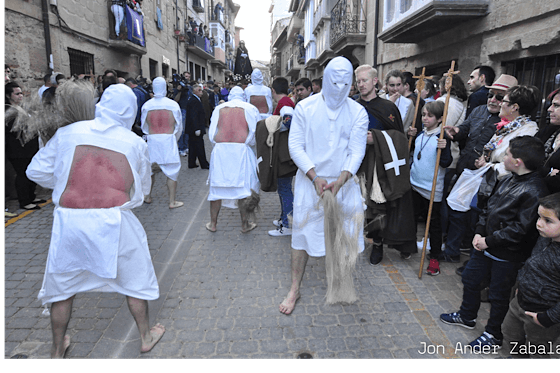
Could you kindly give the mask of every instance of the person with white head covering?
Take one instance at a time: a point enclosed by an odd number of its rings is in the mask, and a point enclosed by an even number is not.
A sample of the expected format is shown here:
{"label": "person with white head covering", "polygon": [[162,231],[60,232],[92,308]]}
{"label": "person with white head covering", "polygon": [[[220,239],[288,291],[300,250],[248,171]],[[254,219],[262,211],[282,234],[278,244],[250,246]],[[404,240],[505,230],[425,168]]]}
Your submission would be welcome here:
{"label": "person with white head covering", "polygon": [[[319,257],[325,255],[324,213],[322,199],[324,192],[329,189],[335,197],[344,214],[344,218],[349,223],[344,225],[344,230],[354,237],[363,237],[363,224],[352,224],[351,221],[363,221],[364,205],[359,183],[355,176],[365,154],[368,120],[368,115],[363,107],[348,97],[352,81],[353,71],[351,63],[345,57],[336,57],[325,67],[322,91],[302,101],[296,106],[290,129],[289,142],[289,150],[292,159],[298,167],[294,188],[294,196],[292,234],[292,279],[291,288],[287,296],[279,307],[281,313],[291,314],[300,295],[299,289],[307,261],[309,256]],[[363,239],[358,239],[356,245],[360,253],[364,248]]]}
{"label": "person with white head covering", "polygon": [[[182,115],[180,107],[177,102],[166,97],[167,91],[167,85],[165,81],[162,77],[158,77],[152,82],[154,97],[146,102],[142,107],[141,121],[142,125],[142,130],[147,136],[148,147],[150,156],[150,162],[158,164],[162,171],[167,177],[167,185],[169,193],[169,208],[171,209],[183,206],[183,202],[176,201],[177,180],[181,166],[177,142],[182,133]],[[145,198],[145,203],[152,203],[151,190]],[[155,180],[152,174],[152,187]]]}
{"label": "person with white head covering", "polygon": [[146,352],[152,349],[166,329],[158,324],[150,330],[148,322],[148,300],[159,299],[159,289],[150,255],[145,230],[130,209],[142,205],[144,195],[150,188],[150,165],[146,143],[131,131],[136,115],[136,97],[130,88],[120,83],[107,88],[96,107],[95,119],[76,122],[57,129],[56,133],[35,156],[27,169],[27,176],[45,188],[53,189],[52,199],[55,206],[52,233],[43,282],[38,297],[43,304],[51,303],[51,318],[53,337],[52,357],[62,358],[70,342],[66,333],[71,313],[73,300],[76,293],[88,291],[116,292],[126,295],[129,308],[141,333],[141,351]]}
{"label": "person with white head covering", "polygon": [[255,68],[251,75],[251,79],[252,85],[248,86],[244,91],[247,101],[255,106],[259,111],[260,115],[259,120],[265,119],[272,115],[273,107],[273,102],[271,89],[268,87],[263,85],[264,78],[262,72],[258,69]]}
{"label": "person with white head covering", "polygon": [[259,191],[260,186],[257,174],[257,162],[255,153],[252,148],[255,144],[255,134],[259,113],[256,107],[246,102],[243,98],[243,89],[235,86],[230,92],[228,101],[216,107],[212,115],[208,133],[210,141],[215,144],[211,155],[209,176],[208,180],[211,221],[205,225],[210,232],[216,232],[218,214],[223,203],[225,207],[234,208],[239,207],[242,223],[242,232],[246,233],[256,228],[256,223],[249,221],[244,206],[250,196]]}

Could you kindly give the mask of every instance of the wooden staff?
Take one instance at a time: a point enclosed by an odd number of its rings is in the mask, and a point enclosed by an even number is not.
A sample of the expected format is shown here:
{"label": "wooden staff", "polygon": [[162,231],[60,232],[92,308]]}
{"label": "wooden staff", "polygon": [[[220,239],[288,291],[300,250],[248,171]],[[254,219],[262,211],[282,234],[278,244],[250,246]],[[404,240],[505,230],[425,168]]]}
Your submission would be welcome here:
{"label": "wooden staff", "polygon": [[[426,226],[421,257],[421,261],[419,271],[418,278],[421,279],[423,270],[425,257],[431,217],[437,181],[437,178],[442,149],[438,147],[435,167],[429,206],[426,222]],[[443,128],[446,124],[447,117],[450,98],[453,75],[460,73],[460,71],[454,71],[455,61],[452,61],[451,67],[445,75],[446,77],[445,87],[447,94],[446,98],[439,140],[444,138],[444,132]]]}
{"label": "wooden staff", "polygon": [[[427,77],[425,74],[425,67],[423,67],[421,76],[413,76],[413,78],[417,78],[418,80],[416,87],[418,91],[416,102],[414,118],[412,123],[411,126],[415,126],[415,123],[417,119],[420,104],[421,96],[421,92],[425,86],[424,79],[433,77]],[[410,136],[408,144],[408,149],[410,152],[412,142],[415,136]]]}

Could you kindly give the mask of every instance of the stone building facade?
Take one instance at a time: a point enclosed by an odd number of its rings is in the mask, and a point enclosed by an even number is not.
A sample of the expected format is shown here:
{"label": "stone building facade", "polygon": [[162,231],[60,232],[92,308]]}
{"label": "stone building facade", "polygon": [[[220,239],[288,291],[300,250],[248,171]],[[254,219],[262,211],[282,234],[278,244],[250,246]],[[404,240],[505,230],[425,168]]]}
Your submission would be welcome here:
{"label": "stone building facade", "polygon": [[[75,0],[5,0],[5,63],[13,70],[12,77],[27,89],[37,88],[43,84],[42,77],[49,71],[60,72],[67,76],[83,73],[99,75],[108,69],[114,69],[122,77],[136,77],[140,75],[147,78],[162,76],[170,79],[173,73],[179,73],[190,70],[194,79],[223,81],[227,76],[225,30],[228,30],[230,48],[235,48],[235,18],[240,7],[231,0],[140,0],[143,17],[144,47],[128,39],[115,38],[115,18],[111,10],[111,0],[90,0],[86,2]],[[206,25],[207,34],[192,39],[192,20],[203,29]],[[51,55],[47,58],[47,46],[50,38]],[[48,37],[44,25],[48,16]],[[121,32],[127,32],[126,28],[121,27]]]}
{"label": "stone building facade", "polygon": [[361,64],[369,64],[377,68],[381,79],[390,69],[404,70],[419,74],[424,66],[428,75],[440,76],[447,71],[453,59],[464,83],[476,65],[488,65],[494,68],[497,74],[506,73],[516,76],[521,84],[534,84],[546,95],[556,88],[555,77],[560,71],[560,1],[536,0],[530,2],[522,0],[310,0],[291,0],[289,8],[292,13],[290,24],[296,25],[301,22],[299,29],[304,36],[306,49],[305,62],[298,76],[306,76],[312,79],[321,76],[325,66],[334,56],[341,55],[347,57],[355,67]]}

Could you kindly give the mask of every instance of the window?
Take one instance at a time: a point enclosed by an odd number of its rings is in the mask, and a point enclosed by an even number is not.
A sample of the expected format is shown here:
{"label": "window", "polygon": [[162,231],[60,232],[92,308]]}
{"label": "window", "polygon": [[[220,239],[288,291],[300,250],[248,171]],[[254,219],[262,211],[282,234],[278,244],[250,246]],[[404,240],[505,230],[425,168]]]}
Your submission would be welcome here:
{"label": "window", "polygon": [[407,17],[415,11],[430,3],[434,0],[384,0],[383,19],[383,31],[389,27]]}
{"label": "window", "polygon": [[154,10],[153,15],[154,13],[155,20],[157,27],[161,30],[163,30],[163,11],[162,0],[154,0]]}
{"label": "window", "polygon": [[88,53],[77,50],[68,47],[68,51],[70,63],[70,75],[90,74],[95,74],[93,55]]}
{"label": "window", "polygon": [[152,80],[156,77],[158,76],[158,71],[157,73],[158,67],[158,62],[152,59],[149,59],[149,66],[150,74],[149,78]]}
{"label": "window", "polygon": [[168,77],[168,75],[169,65],[165,64],[162,63],[162,76],[166,78]]}

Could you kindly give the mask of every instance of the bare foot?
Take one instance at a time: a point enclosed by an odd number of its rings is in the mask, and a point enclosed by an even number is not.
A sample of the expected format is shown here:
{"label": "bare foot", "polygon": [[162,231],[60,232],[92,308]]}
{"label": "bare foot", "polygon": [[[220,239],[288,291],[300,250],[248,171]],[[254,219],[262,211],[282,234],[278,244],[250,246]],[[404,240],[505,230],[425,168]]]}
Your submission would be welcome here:
{"label": "bare foot", "polygon": [[158,323],[150,329],[150,336],[149,341],[142,341],[141,352],[143,353],[151,351],[152,348],[157,344],[164,334],[165,332],[165,327],[162,325]]}
{"label": "bare foot", "polygon": [[295,305],[297,301],[300,297],[299,291],[295,293],[291,291],[289,293],[282,303],[280,304],[279,309],[280,312],[286,315],[290,315],[293,311],[295,307]]}
{"label": "bare foot", "polygon": [[64,358],[64,356],[70,344],[70,337],[69,335],[65,335],[63,343],[63,350],[61,354],[56,354],[56,349],[55,351],[54,344],[51,352],[51,358],[56,359],[60,359]]}
{"label": "bare foot", "polygon": [[256,228],[257,226],[257,224],[252,222],[249,222],[247,227],[246,228],[241,230],[242,233],[247,233]]}
{"label": "bare foot", "polygon": [[175,201],[169,205],[170,210],[171,209],[178,208],[184,205],[184,203],[183,202]]}
{"label": "bare foot", "polygon": [[149,204],[153,203],[152,202],[152,198],[150,197],[145,196],[144,201],[144,203]]}
{"label": "bare foot", "polygon": [[216,226],[214,225],[210,222],[205,225],[206,229],[210,231],[211,232],[216,232],[217,230]]}

